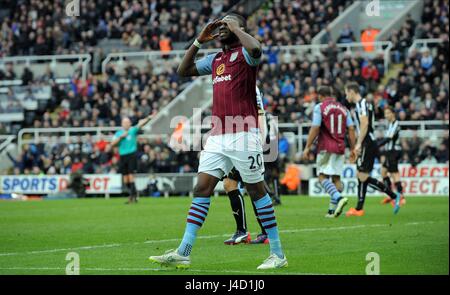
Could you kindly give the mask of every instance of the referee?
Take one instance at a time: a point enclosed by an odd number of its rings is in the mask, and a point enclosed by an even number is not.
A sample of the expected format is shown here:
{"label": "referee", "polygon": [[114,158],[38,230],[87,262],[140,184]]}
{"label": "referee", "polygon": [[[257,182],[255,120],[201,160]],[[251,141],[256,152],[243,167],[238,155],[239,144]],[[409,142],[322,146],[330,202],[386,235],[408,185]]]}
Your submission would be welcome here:
{"label": "referee", "polygon": [[140,120],[136,126],[132,126],[131,120],[127,117],[123,118],[121,123],[122,129],[117,131],[113,137],[112,146],[118,145],[120,158],[119,163],[119,173],[121,173],[123,177],[123,183],[128,188],[129,198],[126,204],[137,203],[137,192],[134,181],[134,174],[137,168],[137,136],[140,129],[152,119],[152,115]]}

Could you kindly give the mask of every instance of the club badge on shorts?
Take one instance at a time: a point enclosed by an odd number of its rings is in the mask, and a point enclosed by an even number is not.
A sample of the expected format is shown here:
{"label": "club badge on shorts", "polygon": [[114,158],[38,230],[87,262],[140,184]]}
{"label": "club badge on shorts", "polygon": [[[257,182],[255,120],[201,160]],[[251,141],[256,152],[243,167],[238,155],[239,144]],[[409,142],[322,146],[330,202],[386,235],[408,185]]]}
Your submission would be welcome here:
{"label": "club badge on shorts", "polygon": [[238,53],[238,51],[234,52],[233,52],[230,57],[230,62],[232,62],[236,60],[238,56],[239,51]]}

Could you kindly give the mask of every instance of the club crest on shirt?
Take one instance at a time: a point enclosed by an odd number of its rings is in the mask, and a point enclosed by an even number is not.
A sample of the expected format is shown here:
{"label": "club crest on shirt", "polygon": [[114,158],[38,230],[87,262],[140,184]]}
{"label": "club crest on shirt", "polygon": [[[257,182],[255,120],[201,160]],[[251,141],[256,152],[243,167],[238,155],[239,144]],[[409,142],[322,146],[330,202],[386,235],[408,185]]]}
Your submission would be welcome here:
{"label": "club crest on shirt", "polygon": [[216,69],[216,75],[222,75],[224,73],[225,69],[225,64],[220,64]]}
{"label": "club crest on shirt", "polygon": [[231,62],[235,61],[238,56],[239,51],[238,53],[238,51],[234,52],[233,52],[230,57],[230,62]]}

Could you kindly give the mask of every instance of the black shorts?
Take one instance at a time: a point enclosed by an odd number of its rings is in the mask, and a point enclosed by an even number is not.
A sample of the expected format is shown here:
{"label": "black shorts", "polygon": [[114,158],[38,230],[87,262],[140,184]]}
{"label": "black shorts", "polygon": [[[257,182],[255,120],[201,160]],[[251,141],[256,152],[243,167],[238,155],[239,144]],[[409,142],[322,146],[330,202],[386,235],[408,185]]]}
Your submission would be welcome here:
{"label": "black shorts", "polygon": [[238,170],[234,167],[233,167],[231,171],[230,170],[229,174],[224,177],[225,178],[223,179],[228,178],[232,180],[234,180],[238,182],[242,182],[243,184],[243,181]]}
{"label": "black shorts", "polygon": [[385,160],[383,164],[383,167],[385,167],[389,173],[395,173],[399,172],[398,168],[398,164],[400,157],[400,152],[398,151],[392,150],[394,151],[387,151],[384,153],[385,157]]}
{"label": "black shorts", "polygon": [[370,173],[373,169],[376,156],[377,158],[378,153],[378,149],[376,143],[370,140],[363,143],[360,154],[356,161],[357,169],[359,172]]}
{"label": "black shorts", "polygon": [[136,173],[137,169],[137,152],[125,155],[121,155],[119,161],[119,173],[123,175],[127,175]]}

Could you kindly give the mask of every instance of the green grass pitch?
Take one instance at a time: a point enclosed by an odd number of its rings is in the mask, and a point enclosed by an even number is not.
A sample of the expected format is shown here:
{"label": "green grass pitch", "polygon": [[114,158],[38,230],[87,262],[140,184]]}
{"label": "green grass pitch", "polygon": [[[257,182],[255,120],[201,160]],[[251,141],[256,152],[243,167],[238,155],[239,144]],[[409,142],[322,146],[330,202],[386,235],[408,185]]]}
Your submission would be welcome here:
{"label": "green grass pitch", "polygon": [[[247,245],[227,246],[222,243],[235,229],[228,198],[222,197],[213,198],[208,218],[193,249],[191,269],[183,271],[160,267],[149,262],[148,255],[161,255],[166,249],[176,248],[184,231],[186,215],[191,198],[141,198],[138,205],[124,205],[125,199],[91,199],[15,202],[0,202],[0,274],[65,274],[67,252],[76,252],[80,256],[80,274],[261,274],[365,274],[367,252],[379,253],[381,274],[449,274],[449,197],[410,197],[398,215],[394,216],[390,205],[382,206],[379,198],[368,198],[366,206],[366,216],[359,218],[347,218],[343,216],[332,220],[324,218],[328,203],[328,198],[312,198],[296,196],[285,196],[282,206],[275,207],[282,243],[289,262],[289,268],[274,271],[262,272],[255,269],[269,254],[269,245]],[[254,236],[258,229],[248,198],[246,197],[249,229]],[[351,197],[349,205],[354,206],[356,199]]]}

